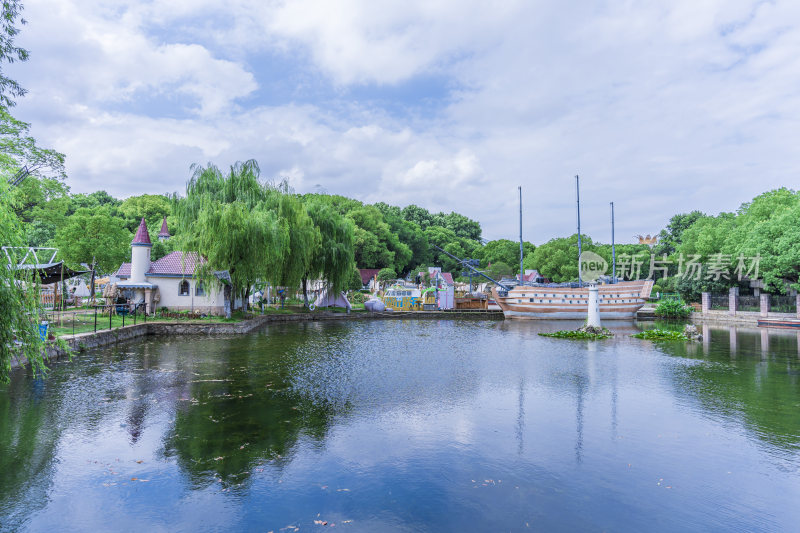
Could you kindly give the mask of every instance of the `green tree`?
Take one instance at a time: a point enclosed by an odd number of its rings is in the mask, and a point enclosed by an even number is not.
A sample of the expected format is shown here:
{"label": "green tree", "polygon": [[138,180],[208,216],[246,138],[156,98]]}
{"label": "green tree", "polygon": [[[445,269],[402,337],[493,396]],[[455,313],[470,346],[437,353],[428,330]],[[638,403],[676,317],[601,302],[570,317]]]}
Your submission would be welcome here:
{"label": "green tree", "polygon": [[375,268],[390,267],[397,271],[404,271],[412,257],[412,250],[402,242],[385,221],[379,209],[373,206],[361,206],[349,211],[346,216],[352,220],[357,227],[355,234],[356,250],[356,262],[359,267],[366,268]]}
{"label": "green tree", "polygon": [[[31,271],[21,271],[14,268],[20,258],[13,248],[9,250],[11,257],[11,263],[4,256],[0,262],[0,381],[4,382],[8,381],[12,357],[29,360],[35,373],[46,371],[42,355],[44,344],[39,335],[38,326],[41,316],[38,284]],[[8,192],[8,186],[3,179],[0,183],[0,241],[8,246],[24,246],[23,227],[11,208]]]}
{"label": "green tree", "polygon": [[499,281],[501,278],[512,275],[514,271],[513,271],[512,267],[505,263],[501,262],[496,262],[491,265],[486,271],[488,276],[494,279]]}
{"label": "green tree", "polygon": [[399,241],[407,246],[411,252],[411,257],[403,271],[410,271],[422,264],[430,262],[431,258],[431,250],[430,245],[422,229],[417,223],[410,221],[404,219],[400,208],[395,206],[390,206],[384,203],[378,203],[374,206],[381,211],[384,220],[389,226],[391,231],[398,237]]}
{"label": "green tree", "polygon": [[291,239],[289,223],[281,218],[275,208],[275,199],[268,200],[267,196],[281,194],[259,182],[260,169],[254,160],[235,163],[225,175],[213,163],[205,167],[198,165],[193,166],[193,175],[187,185],[186,197],[175,204],[178,232],[176,246],[188,251],[196,251],[207,259],[197,273],[210,285],[216,284],[215,271],[229,271],[234,294],[241,296],[246,303],[250,288],[260,280],[280,280],[286,265],[284,255],[288,254]]}
{"label": "green tree", "polygon": [[330,285],[334,293],[350,288],[354,266],[354,227],[351,221],[337,213],[329,206],[322,202],[313,200],[306,203],[306,209],[320,236],[319,244],[313,253],[309,267],[304,278],[304,296],[306,292],[305,281],[311,277],[323,277]]}
{"label": "green tree", "polygon": [[686,214],[678,214],[673,216],[670,220],[668,226],[659,233],[659,241],[653,250],[655,255],[660,256],[664,254],[670,255],[676,252],[678,247],[682,242],[683,232],[698,220],[706,216],[701,212],[696,210]]}
{"label": "green tree", "polygon": [[[536,269],[540,274],[554,282],[563,282],[574,281],[578,279],[578,235],[575,234],[567,238],[555,238],[535,248],[534,252],[524,260],[524,269]],[[587,236],[582,235],[582,250],[589,251],[594,249],[593,241]]]}
{"label": "green tree", "polygon": [[423,230],[427,229],[433,223],[433,217],[429,211],[421,207],[412,204],[402,209],[402,215],[405,220],[415,223]]}
{"label": "green tree", "polygon": [[475,241],[480,241],[482,231],[479,223],[459,213],[452,212],[445,215],[441,215],[443,226],[453,231],[458,237]]}
{"label": "green tree", "polygon": [[[288,237],[287,247],[276,263],[276,269],[267,278],[276,285],[288,287],[296,287],[305,280],[312,267],[312,262],[315,253],[320,252],[321,240],[320,231],[309,216],[302,202],[296,197],[276,190],[269,194],[266,206],[275,212],[282,225],[286,228]],[[305,282],[303,286],[305,293]],[[308,304],[306,295],[306,305]]]}
{"label": "green tree", "polygon": [[107,208],[90,209],[82,208],[67,219],[66,223],[57,230],[55,238],[55,243],[59,250],[60,255],[66,263],[72,266],[77,266],[81,263],[91,264],[94,257],[99,269],[104,272],[113,272],[119,267],[121,263],[130,257],[130,243],[133,235],[125,228],[124,221],[110,215]]}
{"label": "green tree", "polygon": [[397,274],[394,269],[386,267],[380,270],[377,275],[377,279],[380,284],[383,288],[387,282],[393,281],[397,279]]}
{"label": "green tree", "polygon": [[163,218],[170,215],[172,211],[172,202],[170,198],[164,195],[143,194],[138,196],[133,196],[126,199],[119,205],[118,209],[120,213],[126,220],[127,227],[131,231],[135,231],[142,217],[146,220],[149,229],[157,234],[160,229]]}
{"label": "green tree", "polygon": [[[0,63],[5,62],[12,63],[16,61],[28,61],[29,53],[25,48],[17,47],[14,41],[20,30],[15,25],[18,19],[21,26],[27,22],[20,15],[23,8],[22,3],[17,0],[5,0],[2,5],[2,16],[0,20]],[[17,82],[0,73],[0,106],[7,108],[15,105],[14,98],[22,97],[27,92]]]}
{"label": "green tree", "polygon": [[[509,265],[518,265],[520,252],[519,247],[519,242],[503,239],[490,241],[483,246],[476,249],[475,254],[476,258],[481,260],[481,264],[485,266],[498,262],[503,262]],[[531,243],[527,242],[523,242],[523,247],[524,257],[528,257],[537,248]]]}

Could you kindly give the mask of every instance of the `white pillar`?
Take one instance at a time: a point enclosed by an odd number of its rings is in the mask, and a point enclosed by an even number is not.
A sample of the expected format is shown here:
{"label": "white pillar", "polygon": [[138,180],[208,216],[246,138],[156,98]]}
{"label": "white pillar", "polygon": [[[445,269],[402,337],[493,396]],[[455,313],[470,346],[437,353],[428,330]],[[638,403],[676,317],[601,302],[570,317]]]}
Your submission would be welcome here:
{"label": "white pillar", "polygon": [[591,284],[588,289],[589,293],[588,306],[587,326],[596,327],[601,327],[599,304],[599,293],[597,285]]}

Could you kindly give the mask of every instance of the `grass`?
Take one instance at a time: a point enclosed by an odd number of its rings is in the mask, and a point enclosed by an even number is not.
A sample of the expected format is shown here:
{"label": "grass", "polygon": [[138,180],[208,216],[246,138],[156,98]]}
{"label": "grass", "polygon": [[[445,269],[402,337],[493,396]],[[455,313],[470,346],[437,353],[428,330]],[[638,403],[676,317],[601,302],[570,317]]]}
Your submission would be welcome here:
{"label": "grass", "polygon": [[674,331],[659,329],[652,329],[650,330],[646,330],[636,334],[632,335],[632,337],[648,340],[659,341],[669,340],[676,341],[686,341],[690,339],[681,331]]}
{"label": "grass", "polygon": [[[64,312],[60,318],[54,316],[50,323],[49,332],[59,336],[91,332],[95,332],[95,316],[94,312],[86,313],[74,313]],[[245,319],[245,315],[240,311],[235,311],[230,319],[224,317],[211,315],[204,317],[171,317],[147,316],[147,322],[157,323],[174,323],[178,322],[195,323],[237,323]],[[124,317],[120,315],[112,315],[110,322],[108,315],[97,313],[96,331],[113,329],[146,322],[143,315],[137,315],[134,323],[134,317],[130,315]]]}

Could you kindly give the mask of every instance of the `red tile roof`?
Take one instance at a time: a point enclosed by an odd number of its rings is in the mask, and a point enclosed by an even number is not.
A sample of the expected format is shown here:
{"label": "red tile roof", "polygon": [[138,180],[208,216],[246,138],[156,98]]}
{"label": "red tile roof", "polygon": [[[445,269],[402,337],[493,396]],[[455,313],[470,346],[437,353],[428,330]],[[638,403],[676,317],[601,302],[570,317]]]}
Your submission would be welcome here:
{"label": "red tile roof", "polygon": [[112,275],[122,278],[123,277],[130,277],[131,273],[131,263],[122,263],[118,270]]}
{"label": "red tile roof", "polygon": [[163,219],[163,220],[160,232],[159,231],[158,237],[170,237],[170,234],[168,230],[166,215]]}
{"label": "red tile roof", "polygon": [[380,269],[358,269],[361,276],[362,284],[367,285],[380,271]]}
{"label": "red tile roof", "polygon": [[140,223],[132,244],[151,244],[149,235],[144,217],[143,216]]}
{"label": "red tile roof", "polygon": [[[146,272],[146,276],[151,275],[193,276],[198,265],[206,262],[197,253],[193,252],[186,253],[178,251],[175,251],[150,264],[150,269]],[[115,275],[121,278],[130,278],[131,272],[131,263],[122,263]]]}
{"label": "red tile roof", "polygon": [[178,251],[174,251],[151,264],[148,275],[194,275],[197,266],[206,262],[195,252],[190,252],[186,253]]}

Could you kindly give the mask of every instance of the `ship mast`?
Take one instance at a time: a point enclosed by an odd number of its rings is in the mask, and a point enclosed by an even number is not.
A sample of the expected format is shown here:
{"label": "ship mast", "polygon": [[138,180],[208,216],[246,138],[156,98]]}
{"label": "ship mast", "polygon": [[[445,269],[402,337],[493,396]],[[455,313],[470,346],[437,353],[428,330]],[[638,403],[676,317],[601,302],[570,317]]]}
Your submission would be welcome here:
{"label": "ship mast", "polygon": [[615,250],[614,227],[614,202],[610,202],[611,210],[611,233],[612,255],[612,283],[616,283],[615,266]]}
{"label": "ship mast", "polygon": [[520,215],[519,213],[520,236],[520,285],[524,285],[524,278],[523,255],[523,248],[522,225],[522,203],[521,186],[519,186],[519,207]]}
{"label": "ship mast", "polygon": [[580,258],[582,251],[581,226],[580,228],[580,203],[579,180],[579,176],[577,175],[575,176],[576,182],[577,204],[577,218],[578,240],[578,272],[579,286],[582,287],[583,283],[581,275],[581,271]]}

